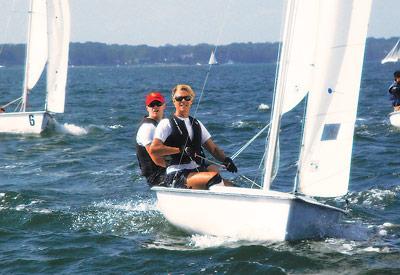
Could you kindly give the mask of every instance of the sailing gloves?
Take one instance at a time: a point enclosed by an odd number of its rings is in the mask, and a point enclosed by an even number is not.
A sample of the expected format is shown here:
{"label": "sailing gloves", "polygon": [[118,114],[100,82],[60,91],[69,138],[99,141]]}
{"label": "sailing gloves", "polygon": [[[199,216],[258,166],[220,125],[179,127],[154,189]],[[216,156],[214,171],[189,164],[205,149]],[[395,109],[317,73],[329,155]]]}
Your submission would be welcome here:
{"label": "sailing gloves", "polygon": [[234,173],[236,173],[238,170],[234,163],[232,159],[228,157],[226,157],[223,162],[223,166],[224,164],[227,170],[228,171]]}

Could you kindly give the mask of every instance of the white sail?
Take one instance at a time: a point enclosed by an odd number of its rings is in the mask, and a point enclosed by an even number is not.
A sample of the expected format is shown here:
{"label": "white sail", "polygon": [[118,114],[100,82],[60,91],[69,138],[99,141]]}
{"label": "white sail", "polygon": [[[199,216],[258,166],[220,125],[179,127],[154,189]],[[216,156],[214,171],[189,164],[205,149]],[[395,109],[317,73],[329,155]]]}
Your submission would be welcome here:
{"label": "white sail", "polygon": [[[319,26],[318,23],[319,17],[318,1],[311,0],[305,1],[295,1],[291,3],[293,11],[286,23],[285,28],[291,30],[285,37],[285,41],[288,52],[284,64],[286,71],[284,85],[284,99],[282,109],[282,114],[286,113],[296,106],[304,97],[310,89],[314,65],[315,51],[317,38],[315,35]],[[291,26],[286,25],[291,23]]]}
{"label": "white sail", "polygon": [[399,61],[400,57],[400,38],[395,45],[391,50],[381,62],[381,64],[383,64],[389,62],[395,62]]}
{"label": "white sail", "polygon": [[213,65],[218,64],[218,63],[215,56],[214,51],[212,51],[210,57],[208,64],[211,65]]}
{"label": "white sail", "polygon": [[46,110],[48,111],[60,113],[64,112],[65,98],[65,90],[67,77],[70,28],[70,17],[68,1],[62,0],[48,0],[48,10],[49,16],[48,20],[49,38],[49,53],[47,69],[47,89]]}
{"label": "white sail", "polygon": [[331,0],[329,1],[317,1],[319,16],[314,69],[312,86],[308,98],[303,141],[304,141],[299,164],[299,191],[307,195],[329,197],[347,194],[349,179],[354,127],[356,116],[360,84],[368,22],[372,0]]}
{"label": "white sail", "polygon": [[29,23],[26,53],[25,76],[24,82],[22,110],[25,110],[26,99],[28,91],[34,87],[39,79],[42,73],[47,60],[48,47],[47,42],[47,13],[46,0],[32,0],[29,13]]}

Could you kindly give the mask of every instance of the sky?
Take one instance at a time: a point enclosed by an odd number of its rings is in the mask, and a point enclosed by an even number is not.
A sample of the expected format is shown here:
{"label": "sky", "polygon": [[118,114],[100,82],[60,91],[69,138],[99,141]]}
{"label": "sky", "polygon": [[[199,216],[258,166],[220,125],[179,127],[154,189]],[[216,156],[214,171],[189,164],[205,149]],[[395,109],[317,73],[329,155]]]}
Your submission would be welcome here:
{"label": "sky", "polygon": [[[285,0],[152,0],[70,0],[71,16],[71,42],[83,42],[90,41],[111,44],[120,44],[137,45],[144,44],[155,46],[170,44],[174,45],[207,43],[220,45],[235,42],[274,42],[280,40],[281,27]],[[28,0],[0,0],[0,43],[25,43],[26,35]],[[374,0],[370,20],[368,37],[383,38],[396,37],[400,36],[400,18],[398,10],[398,0]]]}

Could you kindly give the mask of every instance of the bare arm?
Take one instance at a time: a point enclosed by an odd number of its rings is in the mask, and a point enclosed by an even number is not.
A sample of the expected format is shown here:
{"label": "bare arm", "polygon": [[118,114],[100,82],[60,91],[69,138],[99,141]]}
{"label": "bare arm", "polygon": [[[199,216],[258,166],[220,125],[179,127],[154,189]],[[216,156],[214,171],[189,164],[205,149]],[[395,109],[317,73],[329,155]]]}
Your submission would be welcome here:
{"label": "bare arm", "polygon": [[224,161],[226,157],[223,150],[220,149],[210,138],[205,142],[203,146],[207,149],[207,151],[211,154],[218,160],[222,162]]}
{"label": "bare arm", "polygon": [[150,150],[151,144],[149,144],[145,146],[146,150],[151,158],[155,164],[162,167],[166,167],[166,165],[165,160],[161,157],[156,156],[150,152]]}
{"label": "bare arm", "polygon": [[150,153],[157,157],[161,157],[163,156],[176,154],[180,153],[180,148],[176,147],[172,147],[164,145],[162,141],[156,138],[155,138],[152,143],[150,147]]}

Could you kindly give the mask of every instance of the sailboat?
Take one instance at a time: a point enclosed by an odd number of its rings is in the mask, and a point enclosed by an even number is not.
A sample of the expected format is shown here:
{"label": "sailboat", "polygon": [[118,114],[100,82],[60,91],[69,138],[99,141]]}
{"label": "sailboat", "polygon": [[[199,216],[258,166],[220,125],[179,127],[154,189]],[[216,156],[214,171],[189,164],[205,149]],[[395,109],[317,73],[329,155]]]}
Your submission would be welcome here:
{"label": "sailboat", "polygon": [[381,60],[381,64],[384,64],[390,62],[398,62],[400,58],[400,38],[395,45],[387,55]]}
{"label": "sailboat", "polygon": [[[280,54],[278,75],[274,93],[273,106],[264,162],[262,189],[216,186],[208,190],[199,190],[158,187],[151,188],[156,192],[158,208],[169,222],[181,229],[190,233],[229,237],[253,241],[276,241],[325,238],[329,236],[332,228],[336,227],[346,213],[343,209],[318,202],[315,197],[336,197],[345,195],[348,190],[353,139],[368,22],[372,0],[288,0],[282,46]],[[306,110],[296,176],[293,180],[293,192],[284,192],[271,190],[278,146],[281,118],[306,97]]]}
{"label": "sailboat", "polygon": [[209,61],[208,64],[211,65],[217,65],[218,63],[216,58],[215,55],[214,51],[212,51],[210,55]]}
{"label": "sailboat", "polygon": [[389,120],[392,126],[399,128],[400,128],[400,111],[394,111],[390,113],[389,114]]}
{"label": "sailboat", "polygon": [[[5,108],[14,104],[18,104],[13,112],[0,113],[0,133],[40,133],[53,122],[53,113],[63,113],[65,102],[65,92],[68,64],[68,59],[70,28],[70,22],[69,5],[67,0],[30,0],[29,17],[24,78],[22,96],[0,107]],[[27,111],[28,96],[37,83],[45,67],[47,63],[47,70],[46,99],[45,106],[43,111]]]}
{"label": "sailboat", "polygon": [[[391,50],[385,57],[386,58],[382,59],[381,64],[384,64],[390,62],[398,62],[400,58],[400,38],[395,45]],[[399,127],[400,129],[400,111],[395,111],[390,113],[389,114],[389,120],[392,126]]]}

